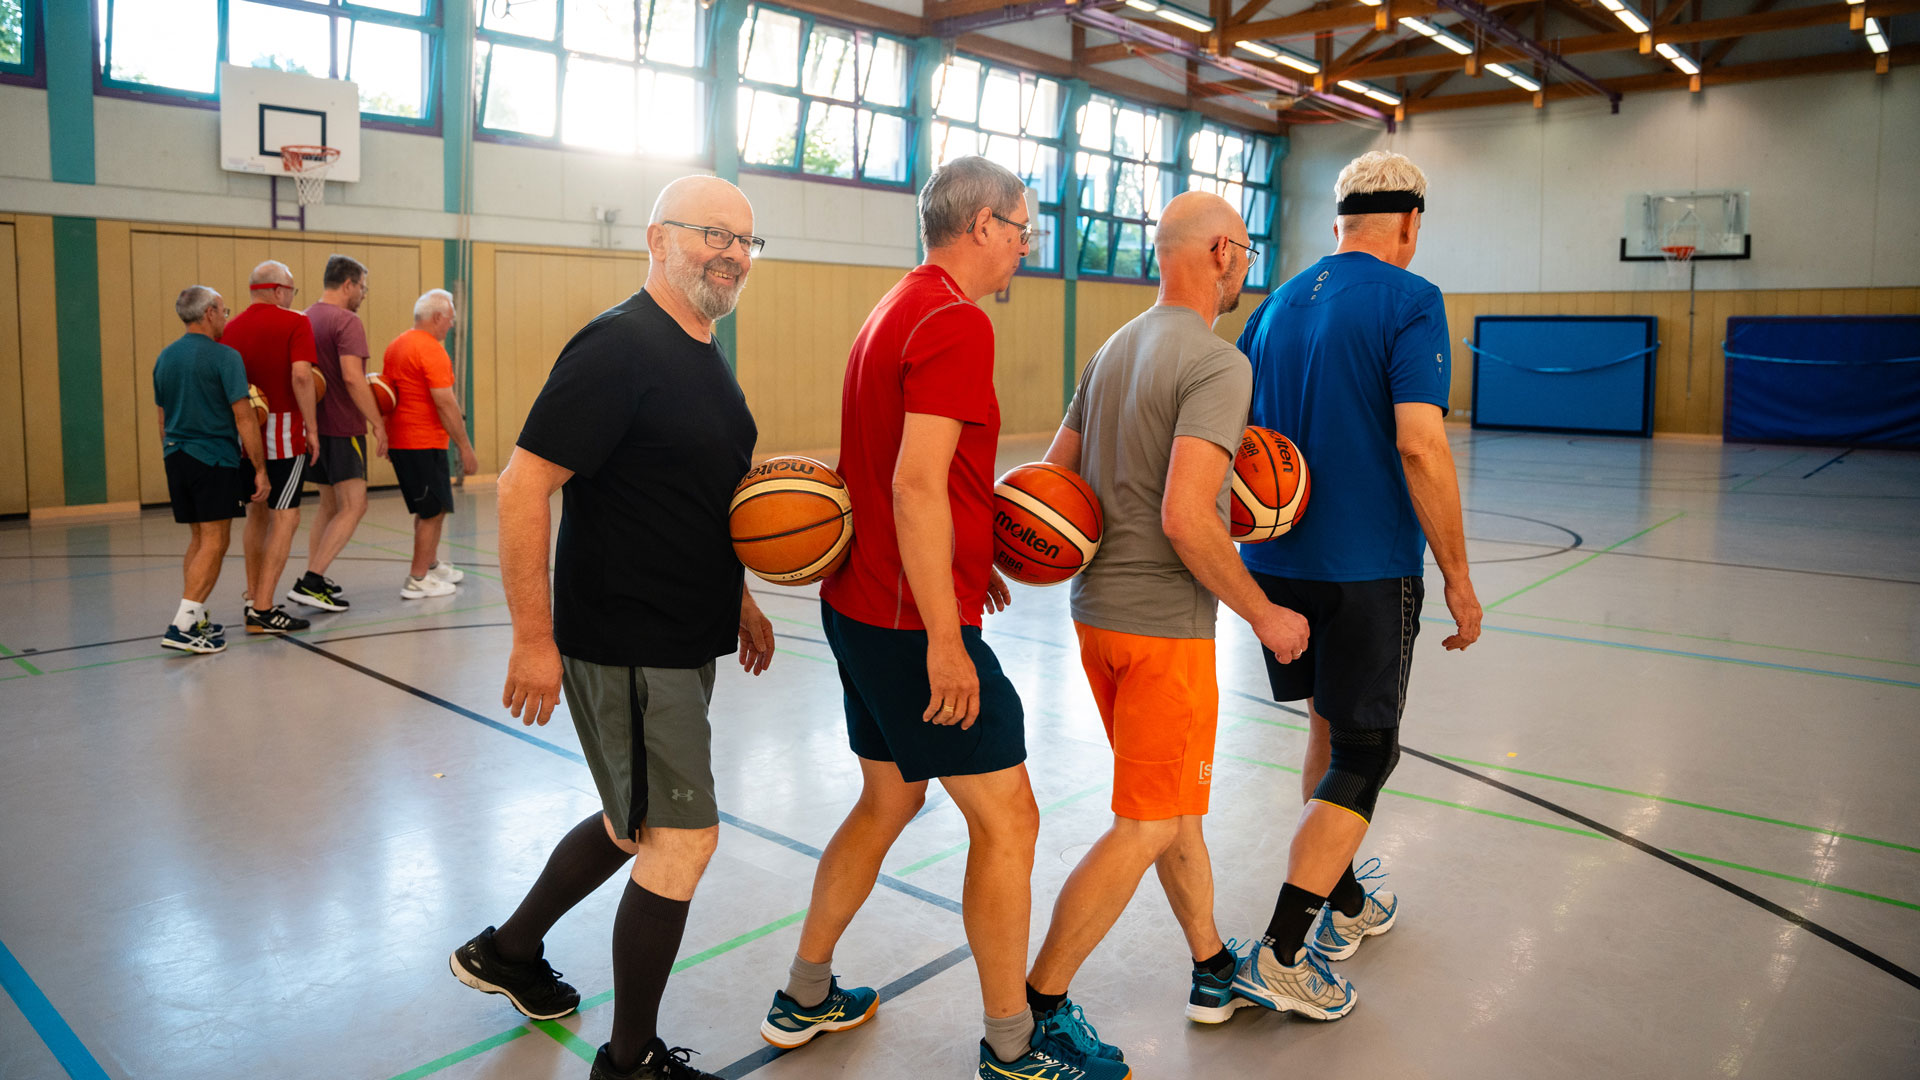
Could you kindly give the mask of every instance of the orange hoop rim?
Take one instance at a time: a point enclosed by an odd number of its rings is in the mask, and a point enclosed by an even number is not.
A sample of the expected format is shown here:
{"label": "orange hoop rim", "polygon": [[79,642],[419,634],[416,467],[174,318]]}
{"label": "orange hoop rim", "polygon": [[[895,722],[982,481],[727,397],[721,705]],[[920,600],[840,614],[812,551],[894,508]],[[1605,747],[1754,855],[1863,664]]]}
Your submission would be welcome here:
{"label": "orange hoop rim", "polygon": [[1671,258],[1680,261],[1689,261],[1696,251],[1696,247],[1692,245],[1671,245],[1661,247],[1662,252]]}
{"label": "orange hoop rim", "polygon": [[297,174],[317,167],[322,171],[332,166],[341,155],[341,150],[332,147],[313,145],[283,145],[279,151],[283,167],[287,172]]}

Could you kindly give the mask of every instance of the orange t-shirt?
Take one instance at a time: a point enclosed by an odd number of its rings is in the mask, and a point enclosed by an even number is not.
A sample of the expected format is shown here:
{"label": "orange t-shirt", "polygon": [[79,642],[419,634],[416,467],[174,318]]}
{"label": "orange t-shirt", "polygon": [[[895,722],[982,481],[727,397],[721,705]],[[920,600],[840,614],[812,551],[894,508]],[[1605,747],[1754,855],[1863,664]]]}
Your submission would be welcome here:
{"label": "orange t-shirt", "polygon": [[433,388],[453,388],[454,380],[450,357],[439,340],[419,329],[410,329],[394,340],[385,350],[381,375],[395,393],[396,405],[386,422],[389,444],[394,449],[447,449],[449,437],[441,422],[431,394]]}

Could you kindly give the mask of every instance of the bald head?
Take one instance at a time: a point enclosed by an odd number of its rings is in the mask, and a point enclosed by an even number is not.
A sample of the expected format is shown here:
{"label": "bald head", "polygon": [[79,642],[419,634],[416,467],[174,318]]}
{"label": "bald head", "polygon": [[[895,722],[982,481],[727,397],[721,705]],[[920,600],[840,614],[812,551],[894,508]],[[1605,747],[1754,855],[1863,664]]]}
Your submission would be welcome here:
{"label": "bald head", "polygon": [[289,268],[281,262],[269,260],[257,265],[251,272],[249,278],[249,286],[268,285],[291,287],[293,283],[293,277]]}
{"label": "bald head", "polygon": [[1247,230],[1239,214],[1227,200],[1211,192],[1189,191],[1176,196],[1163,209],[1155,234],[1156,257],[1164,265],[1172,258],[1177,259],[1192,254],[1208,255],[1217,245],[1217,241],[1223,236],[1241,243],[1247,242]]}
{"label": "bald head", "polygon": [[1230,202],[1211,192],[1191,191],[1176,196],[1163,208],[1155,233],[1155,259],[1160,271],[1162,303],[1179,303],[1201,312],[1209,321],[1237,306],[1249,265],[1248,234],[1243,220]]}
{"label": "bald head", "polygon": [[[732,183],[714,176],[694,175],[672,181],[661,192],[653,208],[649,223],[655,225],[670,220],[725,227],[737,232],[751,231],[752,209],[744,194]],[[745,221],[737,227],[718,220],[722,217],[731,218],[744,217]]]}

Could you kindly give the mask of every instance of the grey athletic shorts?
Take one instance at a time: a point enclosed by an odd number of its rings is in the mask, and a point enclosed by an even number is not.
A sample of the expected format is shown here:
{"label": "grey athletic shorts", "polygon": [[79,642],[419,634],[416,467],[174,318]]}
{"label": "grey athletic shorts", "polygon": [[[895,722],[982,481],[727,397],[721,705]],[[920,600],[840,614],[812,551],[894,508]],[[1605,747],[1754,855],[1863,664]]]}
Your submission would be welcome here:
{"label": "grey athletic shorts", "polygon": [[692,669],[607,666],[563,656],[563,690],[607,817],[625,838],[632,839],[643,822],[650,827],[697,829],[717,826],[719,820],[711,763],[711,737],[708,714],[716,672],[715,661]]}

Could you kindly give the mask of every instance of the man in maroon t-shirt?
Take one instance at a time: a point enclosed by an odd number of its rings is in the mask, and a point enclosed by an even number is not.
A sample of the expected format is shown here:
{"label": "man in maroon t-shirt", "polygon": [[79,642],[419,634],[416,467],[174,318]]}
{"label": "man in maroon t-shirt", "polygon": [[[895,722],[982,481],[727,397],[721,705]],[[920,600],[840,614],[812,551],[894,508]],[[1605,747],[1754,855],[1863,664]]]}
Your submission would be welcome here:
{"label": "man in maroon t-shirt", "polygon": [[853,345],[844,382],[840,468],[854,508],[853,548],[845,564],[822,587],[822,619],[843,681],[849,742],[862,767],[864,790],[821,859],[797,955],[761,1029],[766,1040],[787,1048],[850,1024],[831,997],[869,1004],[872,991],[838,989],[829,971],[834,947],[872,888],[886,852],[923,803],[928,780],[938,777],[964,816],[974,841],[968,853],[965,923],[981,982],[987,1032],[980,1049],[981,1075],[1018,1075],[1052,1057],[1084,1071],[1088,1080],[1120,1080],[1128,1067],[1094,1054],[1066,1014],[1035,1016],[1024,988],[1038,814],[1024,764],[1024,719],[1018,695],[979,633],[984,613],[1005,607],[1009,593],[992,566],[992,472],[1000,419],[993,384],[993,326],[973,300],[1006,287],[1028,249],[1030,215],[1023,185],[1014,174],[982,157],[963,157],[940,167],[921,192],[919,206],[926,259],[879,301]]}
{"label": "man in maroon t-shirt", "polygon": [[222,341],[242,354],[249,383],[263,392],[269,413],[264,428],[270,490],[266,500],[250,504],[243,539],[248,588],[245,628],[249,634],[276,634],[307,629],[309,621],[291,615],[273,602],[300,518],[299,505],[306,468],[320,444],[308,434],[316,433],[315,350],[313,333],[307,317],[289,309],[297,293],[289,267],[271,259],[256,266],[248,279],[253,303],[228,323]]}

